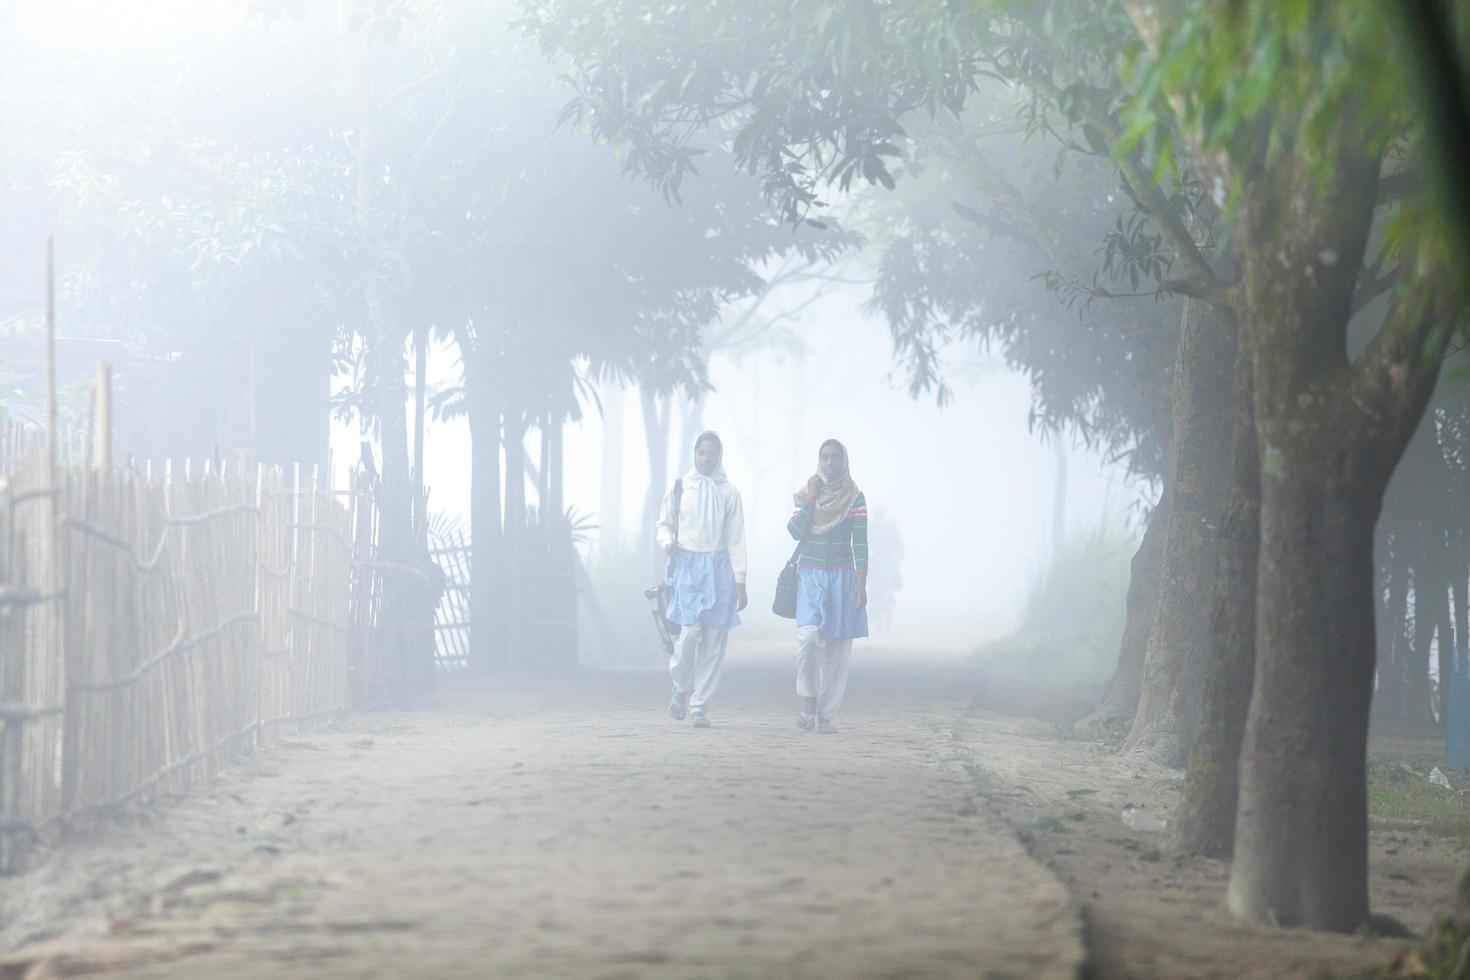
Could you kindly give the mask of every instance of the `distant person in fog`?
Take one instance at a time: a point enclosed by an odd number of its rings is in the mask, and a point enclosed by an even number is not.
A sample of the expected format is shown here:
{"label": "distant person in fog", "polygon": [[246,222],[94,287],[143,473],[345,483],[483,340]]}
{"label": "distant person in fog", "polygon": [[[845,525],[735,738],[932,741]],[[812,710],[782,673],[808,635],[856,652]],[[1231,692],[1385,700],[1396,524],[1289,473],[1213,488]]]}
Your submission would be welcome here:
{"label": "distant person in fog", "polygon": [[820,446],[817,472],[795,495],[795,511],[788,524],[789,533],[800,542],[797,572],[797,665],[796,688],[802,706],[795,724],[802,730],[834,735],[838,730],[835,721],[845,693],[853,640],[867,635],[868,516],[866,498],[852,479],[846,446],[831,438]]}
{"label": "distant person in fog", "polygon": [[738,489],[728,481],[723,466],[723,445],[717,433],[705,431],[695,442],[692,469],[665,495],[656,529],[657,542],[669,557],[664,580],[670,589],[666,619],[680,628],[669,663],[673,689],[667,712],[677,721],[688,716],[696,727],[710,727],[708,708],[719,686],[729,631],[740,623],[737,613],[749,603],[746,590],[747,556],[742,502]]}
{"label": "distant person in fog", "polygon": [[904,584],[902,570],[904,544],[896,522],[880,508],[870,508],[868,535],[870,546],[883,556],[883,561],[868,578],[868,615],[872,634],[881,637],[888,631],[897,596]]}

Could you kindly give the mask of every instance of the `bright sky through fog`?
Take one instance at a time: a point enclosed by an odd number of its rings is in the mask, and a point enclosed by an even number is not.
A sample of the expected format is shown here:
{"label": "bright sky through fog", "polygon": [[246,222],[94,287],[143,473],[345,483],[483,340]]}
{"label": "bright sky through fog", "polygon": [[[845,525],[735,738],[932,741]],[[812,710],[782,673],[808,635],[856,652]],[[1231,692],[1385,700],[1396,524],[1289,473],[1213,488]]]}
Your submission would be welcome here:
{"label": "bright sky through fog", "polygon": [[20,5],[13,15],[17,31],[38,48],[74,52],[103,48],[114,50],[120,47],[168,47],[200,29],[216,25],[233,14],[228,4],[206,0],[43,0]]}
{"label": "bright sky through fog", "polygon": [[[704,425],[723,434],[728,475],[743,489],[751,551],[752,606],[767,609],[774,576],[791,549],[784,527],[794,486],[814,470],[817,445],[828,436],[844,439],[852,455],[853,472],[875,511],[890,515],[899,528],[905,554],[890,640],[922,646],[941,636],[976,646],[1014,628],[1030,584],[1050,554],[1056,450],[1027,429],[1030,389],[1025,378],[997,364],[954,377],[955,402],[941,411],[930,399],[912,400],[899,382],[886,379],[893,366],[886,327],[858,313],[862,293],[848,290],[807,310],[796,329],[810,352],[812,375],[821,370],[821,383],[808,390],[800,454],[781,456],[792,421],[783,413],[790,397],[781,358],[771,354],[738,362],[721,356],[711,366],[716,389],[705,408]],[[1121,523],[1138,491],[1120,467],[1083,450],[1069,447],[1067,527],[1078,534],[1094,529],[1106,511]],[[462,421],[431,426],[425,442],[432,510],[468,515],[470,458],[467,429]],[[597,413],[589,409],[590,418],[566,431],[565,469],[567,505],[596,518],[601,499],[602,434]],[[647,485],[647,458],[636,391],[625,395],[623,522],[632,531]],[[333,437],[337,460],[357,458],[358,430],[339,426]],[[430,369],[430,383],[453,383],[456,367],[451,353],[441,352]],[[756,380],[770,392],[757,420]],[[671,438],[681,446],[685,436],[676,426]],[[535,435],[527,441],[532,460],[537,454]],[[762,479],[753,471],[761,464],[768,468]],[[767,457],[753,462],[751,448]]]}

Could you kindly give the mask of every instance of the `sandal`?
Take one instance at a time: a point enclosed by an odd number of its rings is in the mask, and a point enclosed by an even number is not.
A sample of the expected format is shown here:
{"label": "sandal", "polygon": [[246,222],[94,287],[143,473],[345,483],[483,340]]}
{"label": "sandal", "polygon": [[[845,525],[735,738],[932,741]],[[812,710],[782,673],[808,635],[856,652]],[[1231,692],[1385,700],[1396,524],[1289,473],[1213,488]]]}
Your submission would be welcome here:
{"label": "sandal", "polygon": [[693,709],[691,713],[691,718],[693,727],[700,728],[708,728],[712,727],[710,721],[701,709]]}
{"label": "sandal", "polygon": [[683,721],[686,716],[686,700],[680,696],[680,692],[676,689],[672,693],[670,702],[668,706],[668,713],[671,718],[676,721]]}
{"label": "sandal", "polygon": [[835,724],[826,718],[819,718],[817,725],[817,731],[821,734],[836,734],[840,731]]}
{"label": "sandal", "polygon": [[803,712],[798,715],[795,721],[795,725],[799,730],[810,732],[816,727],[816,720],[814,716],[807,714]]}

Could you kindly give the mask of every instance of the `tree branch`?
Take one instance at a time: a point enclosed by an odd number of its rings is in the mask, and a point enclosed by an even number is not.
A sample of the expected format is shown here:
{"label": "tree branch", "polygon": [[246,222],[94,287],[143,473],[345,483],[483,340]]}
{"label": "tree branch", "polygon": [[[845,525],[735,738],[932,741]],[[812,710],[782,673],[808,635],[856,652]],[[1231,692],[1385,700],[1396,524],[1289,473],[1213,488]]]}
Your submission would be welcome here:
{"label": "tree branch", "polygon": [[1418,421],[1436,382],[1453,333],[1454,315],[1446,299],[1453,291],[1426,284],[1426,289],[1438,295],[1426,297],[1426,290],[1401,290],[1380,331],[1354,363],[1351,398],[1374,429],[1398,429],[1400,438],[1387,444],[1400,447]]}
{"label": "tree branch", "polygon": [[[1055,264],[1080,268],[1086,263],[1069,248],[1075,237],[1068,234],[1048,216],[1036,210],[1023,194],[1009,182],[963,132],[953,125],[933,125],[921,118],[911,127],[932,141],[942,154],[973,183],[995,201],[997,209],[1004,215],[1008,233]],[[979,212],[968,212],[955,209],[973,222],[979,216],[981,225],[986,222]]]}
{"label": "tree branch", "polygon": [[[1232,182],[1230,162],[1224,151],[1206,152],[1198,134],[1179,134],[1187,142],[1192,164],[1212,188],[1228,188]],[[1158,7],[1160,0],[1122,0],[1122,5],[1145,47],[1153,58],[1159,58],[1162,29]],[[1168,100],[1176,115],[1181,118],[1185,116],[1183,100],[1177,93],[1168,93]],[[1223,208],[1223,200],[1217,197],[1215,202]]]}
{"label": "tree branch", "polygon": [[1380,260],[1371,268],[1365,268],[1353,295],[1350,316],[1355,316],[1372,301],[1391,289],[1402,278],[1402,269],[1401,265],[1380,274],[1381,256]]}
{"label": "tree branch", "polygon": [[[1215,301],[1214,293],[1220,293],[1219,300],[1223,302],[1222,282],[1181,219],[1170,206],[1167,198],[1135,150],[1117,160],[1118,167],[1142,211],[1153,221],[1193,280],[1201,284],[1199,298]],[[1115,121],[1098,113],[1088,113],[1095,117],[1090,123],[1097,127],[1110,146],[1116,146],[1122,134]]]}
{"label": "tree branch", "polygon": [[[1137,205],[1154,223],[1192,279],[1200,284],[1200,298],[1213,302],[1227,303],[1228,285],[1220,279],[1183,222],[1170,206],[1167,198],[1136,151],[1115,160],[1127,189]],[[1122,130],[1117,121],[1101,107],[1088,100],[1082,100],[1078,107],[1080,120],[1089,139],[1112,155],[1122,136]],[[1063,93],[1054,80],[1044,75],[1027,73],[1024,83],[1045,94],[1054,102],[1061,104]]]}
{"label": "tree branch", "polygon": [[1402,168],[1394,172],[1384,175],[1379,179],[1377,202],[1380,206],[1398,201],[1420,187],[1422,182],[1421,174],[1416,169]]}

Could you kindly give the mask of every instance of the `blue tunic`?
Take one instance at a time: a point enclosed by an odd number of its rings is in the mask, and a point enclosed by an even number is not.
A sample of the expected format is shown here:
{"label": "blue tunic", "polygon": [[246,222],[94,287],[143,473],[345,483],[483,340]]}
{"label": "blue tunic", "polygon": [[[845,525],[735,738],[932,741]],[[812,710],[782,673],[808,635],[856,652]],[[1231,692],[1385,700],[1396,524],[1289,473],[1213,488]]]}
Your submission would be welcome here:
{"label": "blue tunic", "polygon": [[710,628],[728,631],[741,623],[736,613],[736,583],[728,553],[723,550],[715,552],[694,552],[680,549],[667,565],[664,582],[673,589],[665,616],[670,622],[688,627],[697,621]]}
{"label": "blue tunic", "polygon": [[798,582],[796,620],[797,626],[817,626],[826,640],[853,639],[869,636],[866,607],[857,610],[853,602],[853,593],[857,579],[857,572],[852,566],[831,568],[798,567],[797,572]]}

